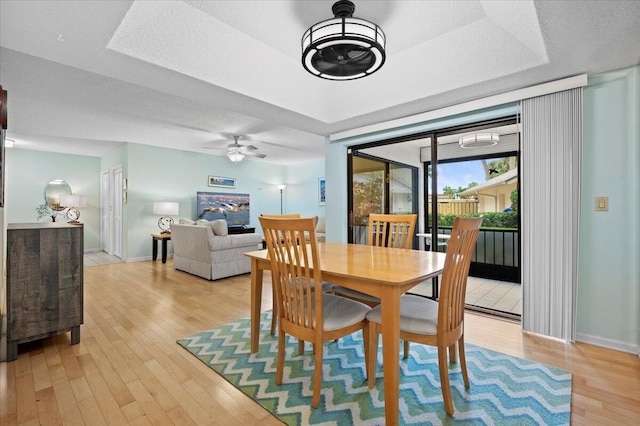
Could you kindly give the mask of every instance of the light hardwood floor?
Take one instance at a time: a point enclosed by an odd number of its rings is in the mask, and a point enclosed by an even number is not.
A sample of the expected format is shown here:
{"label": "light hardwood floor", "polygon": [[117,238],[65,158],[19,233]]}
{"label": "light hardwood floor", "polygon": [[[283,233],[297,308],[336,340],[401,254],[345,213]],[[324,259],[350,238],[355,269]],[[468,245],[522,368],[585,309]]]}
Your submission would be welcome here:
{"label": "light hardwood floor", "polygon": [[[70,346],[68,334],[20,346],[18,360],[0,364],[0,425],[75,424],[153,425],[176,424],[219,425],[274,425],[280,422],[175,343],[176,339],[249,315],[249,275],[211,282],[174,270],[170,259],[165,265],[159,262],[118,263],[85,268],[85,316],[80,345]],[[640,417],[640,360],[635,356],[585,344],[566,344],[521,332],[518,324],[468,313],[466,321],[466,340],[470,343],[573,371],[572,423],[576,425],[609,424],[637,424]],[[264,309],[271,307],[270,286],[265,283]]]}

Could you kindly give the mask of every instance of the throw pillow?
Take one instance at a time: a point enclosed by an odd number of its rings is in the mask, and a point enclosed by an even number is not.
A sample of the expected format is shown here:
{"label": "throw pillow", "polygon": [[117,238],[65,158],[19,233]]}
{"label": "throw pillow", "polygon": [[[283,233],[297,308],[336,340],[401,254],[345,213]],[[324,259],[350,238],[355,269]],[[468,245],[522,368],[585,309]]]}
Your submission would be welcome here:
{"label": "throw pillow", "polygon": [[222,219],[218,219],[210,222],[209,225],[213,231],[214,235],[220,236],[224,236],[228,235],[228,228],[226,220]]}
{"label": "throw pillow", "polygon": [[196,224],[196,222],[192,220],[184,218],[180,218],[179,220],[179,224],[185,224],[192,225]]}

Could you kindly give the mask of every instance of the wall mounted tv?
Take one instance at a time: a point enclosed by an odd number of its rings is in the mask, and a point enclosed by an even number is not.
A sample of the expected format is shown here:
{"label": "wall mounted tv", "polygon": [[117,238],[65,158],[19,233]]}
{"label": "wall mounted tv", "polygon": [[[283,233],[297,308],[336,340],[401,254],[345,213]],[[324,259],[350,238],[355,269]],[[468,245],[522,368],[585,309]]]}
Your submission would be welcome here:
{"label": "wall mounted tv", "polygon": [[208,192],[197,192],[197,219],[213,220],[220,219],[226,219],[228,226],[241,226],[250,224],[250,202],[249,194]]}

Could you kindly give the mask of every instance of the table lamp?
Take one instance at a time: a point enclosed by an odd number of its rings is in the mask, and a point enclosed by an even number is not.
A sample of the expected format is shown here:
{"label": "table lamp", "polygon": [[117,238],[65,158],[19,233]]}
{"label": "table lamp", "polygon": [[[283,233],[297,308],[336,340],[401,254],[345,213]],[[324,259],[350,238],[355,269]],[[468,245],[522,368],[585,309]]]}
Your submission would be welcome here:
{"label": "table lamp", "polygon": [[179,202],[168,202],[154,202],[153,207],[153,214],[162,216],[158,221],[158,225],[161,230],[161,234],[166,234],[170,233],[170,226],[174,223],[173,219],[170,215],[178,215],[179,211]]}

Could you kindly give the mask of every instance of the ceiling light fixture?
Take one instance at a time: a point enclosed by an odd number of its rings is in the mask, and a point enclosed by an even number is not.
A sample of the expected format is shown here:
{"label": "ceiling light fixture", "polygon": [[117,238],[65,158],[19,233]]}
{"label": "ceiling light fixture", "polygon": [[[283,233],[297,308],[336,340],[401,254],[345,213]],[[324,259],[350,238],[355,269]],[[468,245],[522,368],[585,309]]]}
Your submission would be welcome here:
{"label": "ceiling light fixture", "polygon": [[245,155],[238,151],[231,151],[227,153],[228,158],[232,161],[232,162],[237,163],[243,160],[245,156]]}
{"label": "ceiling light fixture", "polygon": [[477,133],[479,134],[474,134],[462,136],[459,140],[459,146],[462,148],[483,148],[492,146],[496,145],[499,141],[499,134],[495,133]]}
{"label": "ceiling light fixture", "polygon": [[320,22],[310,27],[304,34],[302,40],[302,64],[307,71],[318,77],[331,80],[351,80],[361,78],[371,74],[378,70],[384,64],[386,56],[385,51],[386,38],[381,28],[377,25],[365,20],[352,17],[356,6],[350,0],[339,0],[332,7],[335,18]]}

